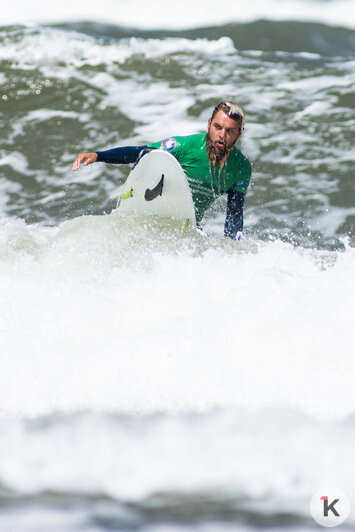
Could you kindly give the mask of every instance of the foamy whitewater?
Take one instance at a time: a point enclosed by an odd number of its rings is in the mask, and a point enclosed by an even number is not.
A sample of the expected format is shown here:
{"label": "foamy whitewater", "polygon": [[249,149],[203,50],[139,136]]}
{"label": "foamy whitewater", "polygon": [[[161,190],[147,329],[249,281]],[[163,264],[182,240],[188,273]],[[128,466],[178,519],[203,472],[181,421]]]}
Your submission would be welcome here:
{"label": "foamy whitewater", "polygon": [[[353,3],[346,0],[283,2],[276,0],[259,0],[245,5],[227,0],[221,10],[208,1],[191,4],[178,3],[104,0],[99,5],[64,1],[54,6],[41,2],[13,2],[1,16],[0,47],[0,325],[0,531],[103,532],[108,530],[150,532],[312,531],[320,528],[310,514],[310,500],[316,491],[331,485],[347,493],[352,508],[343,530],[355,528],[355,482],[352,469],[355,432],[354,355],[355,276],[354,103],[355,44]],[[203,219],[204,233],[188,230],[173,221],[124,216],[114,209],[130,167],[98,164],[71,172],[72,161],[80,151],[142,144],[169,136],[204,132],[211,109],[221,98],[236,99],[246,111],[247,121],[240,147],[253,163],[253,178],[245,205],[245,228],[241,241],[222,239],[226,202],[220,198]]]}

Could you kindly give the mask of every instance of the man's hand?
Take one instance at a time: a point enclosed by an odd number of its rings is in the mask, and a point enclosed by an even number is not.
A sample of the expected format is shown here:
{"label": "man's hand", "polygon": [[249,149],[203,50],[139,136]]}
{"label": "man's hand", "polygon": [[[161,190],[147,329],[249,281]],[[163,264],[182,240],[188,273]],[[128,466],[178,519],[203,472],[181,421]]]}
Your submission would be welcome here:
{"label": "man's hand", "polygon": [[75,160],[72,166],[72,170],[75,171],[79,169],[81,164],[87,165],[96,162],[97,158],[98,158],[98,154],[94,152],[89,152],[91,153],[80,153]]}

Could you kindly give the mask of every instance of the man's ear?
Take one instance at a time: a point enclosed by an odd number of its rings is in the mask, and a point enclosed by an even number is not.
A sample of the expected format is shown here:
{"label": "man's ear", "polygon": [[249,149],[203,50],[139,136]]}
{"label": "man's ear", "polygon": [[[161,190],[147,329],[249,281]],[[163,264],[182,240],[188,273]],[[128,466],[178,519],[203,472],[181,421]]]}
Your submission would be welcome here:
{"label": "man's ear", "polygon": [[208,121],[208,130],[210,128],[212,121],[211,117]]}

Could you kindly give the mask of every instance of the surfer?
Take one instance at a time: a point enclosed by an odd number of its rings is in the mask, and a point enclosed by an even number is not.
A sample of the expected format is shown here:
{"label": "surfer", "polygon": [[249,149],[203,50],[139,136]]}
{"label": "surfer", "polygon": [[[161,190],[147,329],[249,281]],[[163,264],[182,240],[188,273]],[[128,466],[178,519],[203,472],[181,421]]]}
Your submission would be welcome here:
{"label": "surfer", "polygon": [[80,153],[75,160],[72,167],[73,171],[78,170],[81,164],[86,165],[96,162],[103,162],[117,164],[127,164],[135,162],[143,150],[150,149],[163,149],[169,152],[178,160],[186,175],[191,190],[198,224],[208,208],[219,195],[227,194],[227,209],[224,230],[224,235],[233,239],[237,238],[243,228],[243,211],[244,203],[251,176],[251,166],[249,161],[235,145],[243,132],[245,121],[244,111],[237,105],[229,101],[222,101],[215,107],[209,120],[207,133],[184,136],[171,137],[162,141],[141,146],[120,147],[104,151]]}

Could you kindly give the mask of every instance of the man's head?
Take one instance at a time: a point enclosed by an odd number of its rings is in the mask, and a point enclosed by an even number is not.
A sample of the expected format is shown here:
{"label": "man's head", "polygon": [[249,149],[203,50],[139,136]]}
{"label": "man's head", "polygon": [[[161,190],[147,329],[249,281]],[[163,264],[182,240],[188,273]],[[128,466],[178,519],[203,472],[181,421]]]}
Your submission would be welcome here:
{"label": "man's head", "polygon": [[245,118],[243,110],[237,105],[228,101],[222,101],[214,109],[208,123],[207,143],[210,159],[220,162],[226,160],[235,143],[241,135],[244,128]]}

